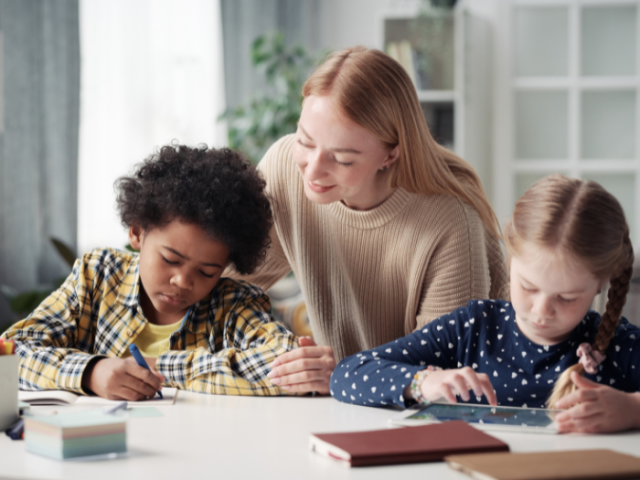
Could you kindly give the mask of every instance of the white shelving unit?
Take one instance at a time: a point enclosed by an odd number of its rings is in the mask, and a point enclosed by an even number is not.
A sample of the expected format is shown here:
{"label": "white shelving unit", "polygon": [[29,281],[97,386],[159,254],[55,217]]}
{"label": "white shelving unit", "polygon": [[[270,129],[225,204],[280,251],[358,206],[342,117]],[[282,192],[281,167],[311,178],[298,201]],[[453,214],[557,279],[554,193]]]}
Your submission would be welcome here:
{"label": "white shelving unit", "polygon": [[[440,143],[458,152],[462,144],[456,140],[459,134],[460,98],[455,82],[460,75],[455,61],[459,56],[457,45],[455,15],[453,11],[422,11],[420,2],[405,2],[401,7],[387,10],[381,13],[382,37],[379,43],[380,49],[388,53],[403,65],[415,82],[418,96],[433,136]],[[401,44],[405,47],[404,55],[395,48]]]}
{"label": "white shelving unit", "polygon": [[[416,56],[425,55],[429,64],[429,56],[437,57],[430,63],[440,66],[433,74],[437,78],[429,83],[425,89],[420,78],[416,81],[417,91],[427,122],[436,141],[451,149],[474,166],[487,188],[493,180],[490,174],[492,157],[490,109],[491,111],[491,65],[485,60],[489,55],[491,30],[487,22],[469,13],[465,0],[458,0],[454,9],[444,13],[440,11],[421,11],[425,2],[408,1],[398,2],[395,7],[382,12],[380,16],[380,37],[378,43],[380,50],[389,51],[389,42],[409,41]],[[428,41],[432,47],[425,52],[424,44]],[[414,64],[413,69],[418,70]]]}
{"label": "white shelving unit", "polygon": [[498,25],[498,59],[496,89],[509,93],[496,103],[494,184],[501,187],[494,189],[493,203],[501,220],[508,218],[516,200],[535,180],[556,172],[575,177],[598,181],[618,198],[625,210],[635,244],[640,240],[640,209],[637,205],[640,188],[640,101],[639,97],[640,7],[638,0],[514,0],[502,3],[503,13]]}

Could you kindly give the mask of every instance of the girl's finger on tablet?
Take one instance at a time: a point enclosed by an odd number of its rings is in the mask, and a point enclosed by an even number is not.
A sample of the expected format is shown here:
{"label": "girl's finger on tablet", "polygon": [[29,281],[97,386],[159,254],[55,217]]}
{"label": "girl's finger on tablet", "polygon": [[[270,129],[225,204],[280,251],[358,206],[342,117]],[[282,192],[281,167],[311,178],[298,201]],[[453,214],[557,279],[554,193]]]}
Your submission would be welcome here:
{"label": "girl's finger on tablet", "polygon": [[443,397],[448,401],[453,404],[456,404],[457,402],[456,396],[449,385],[447,384],[442,384],[440,389],[439,390],[441,394],[440,396]]}
{"label": "girl's finger on tablet", "polygon": [[456,373],[449,381],[450,386],[460,395],[465,402],[469,401],[470,397],[469,392],[469,386],[466,379],[462,374]]}

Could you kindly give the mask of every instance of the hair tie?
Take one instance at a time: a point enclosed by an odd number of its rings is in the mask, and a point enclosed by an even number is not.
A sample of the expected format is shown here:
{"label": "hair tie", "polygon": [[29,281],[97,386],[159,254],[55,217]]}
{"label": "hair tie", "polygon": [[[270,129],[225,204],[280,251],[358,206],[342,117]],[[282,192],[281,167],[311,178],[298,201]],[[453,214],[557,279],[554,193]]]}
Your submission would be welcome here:
{"label": "hair tie", "polygon": [[579,345],[576,353],[578,357],[580,357],[579,363],[582,364],[586,372],[590,374],[597,374],[597,368],[604,360],[607,357],[598,351],[593,349],[589,343],[583,343]]}

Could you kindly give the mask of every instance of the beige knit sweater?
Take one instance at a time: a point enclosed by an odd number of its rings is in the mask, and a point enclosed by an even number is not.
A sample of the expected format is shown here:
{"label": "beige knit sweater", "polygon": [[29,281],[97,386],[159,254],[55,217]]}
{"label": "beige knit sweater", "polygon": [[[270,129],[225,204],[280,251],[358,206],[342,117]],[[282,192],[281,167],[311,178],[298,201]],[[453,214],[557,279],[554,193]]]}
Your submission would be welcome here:
{"label": "beige knit sweater", "polygon": [[275,224],[266,261],[257,272],[244,278],[266,289],[293,270],[304,294],[314,338],[318,344],[332,346],[337,359],[392,341],[475,298],[499,298],[505,290],[507,278],[503,255],[499,242],[489,236],[475,210],[452,196],[411,194],[399,188],[381,205],[369,211],[354,211],[340,202],[324,205],[315,204],[306,197],[301,177],[292,157],[294,135],[283,137],[271,147],[258,167],[264,174],[274,210]]}

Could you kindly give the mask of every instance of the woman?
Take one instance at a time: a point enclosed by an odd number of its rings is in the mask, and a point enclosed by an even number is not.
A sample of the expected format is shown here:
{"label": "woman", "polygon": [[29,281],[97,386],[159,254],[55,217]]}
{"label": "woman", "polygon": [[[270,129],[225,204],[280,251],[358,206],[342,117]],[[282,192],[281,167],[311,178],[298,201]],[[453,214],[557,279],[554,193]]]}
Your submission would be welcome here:
{"label": "woman", "polygon": [[291,392],[329,392],[329,379],[337,359],[371,348],[405,335],[474,298],[500,298],[507,281],[497,221],[475,172],[468,164],[432,140],[413,85],[403,68],[383,52],[356,46],[333,54],[312,74],[303,87],[303,107],[296,134],[284,137],[271,147],[260,164],[272,199],[275,221],[268,258],[255,274],[245,278],[266,289],[293,270],[304,294],[314,339],[301,338],[301,347],[280,357],[273,363],[270,381]]}

